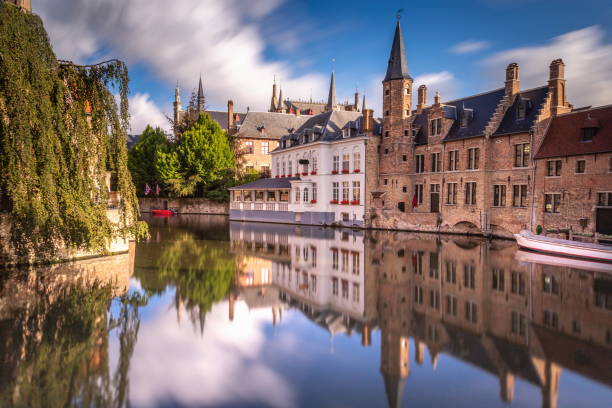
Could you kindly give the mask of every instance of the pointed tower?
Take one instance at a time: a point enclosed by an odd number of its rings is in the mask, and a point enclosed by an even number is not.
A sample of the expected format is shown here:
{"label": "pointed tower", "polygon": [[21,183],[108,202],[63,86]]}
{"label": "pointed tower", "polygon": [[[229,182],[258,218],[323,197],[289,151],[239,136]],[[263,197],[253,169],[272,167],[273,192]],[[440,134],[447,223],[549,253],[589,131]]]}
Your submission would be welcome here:
{"label": "pointed tower", "polygon": [[277,109],[276,111],[280,113],[285,113],[285,107],[283,102],[282,87],[279,87],[279,96]]}
{"label": "pointed tower", "polygon": [[334,73],[332,70],[331,76],[329,92],[328,98],[328,102],[326,106],[326,111],[333,111],[338,110],[338,107],[336,97],[336,93],[335,80]]}
{"label": "pointed tower", "polygon": [[272,90],[271,104],[270,107],[269,112],[276,112],[277,110],[278,105],[277,94],[277,85],[274,77],[274,80]]}
{"label": "pointed tower", "polygon": [[[409,74],[400,22],[398,17],[396,25],[388,62],[386,74],[382,83],[383,87],[383,129],[380,150],[379,190],[385,192],[385,204],[391,208],[410,208],[409,197],[412,192],[412,183],[409,174],[414,172],[413,159],[411,123],[412,119],[412,90],[413,80]],[[383,182],[391,176],[397,185],[407,187],[408,194],[399,194],[400,189],[394,188]]]}
{"label": "pointed tower", "polygon": [[363,98],[362,107],[361,112],[365,112],[366,108],[367,110],[366,101],[366,96],[364,93]]}
{"label": "pointed tower", "polygon": [[200,76],[197,95],[196,106],[197,111],[200,112],[205,110],[205,98],[203,89],[202,80],[201,76]]}
{"label": "pointed tower", "polygon": [[358,89],[355,90],[354,99],[354,109],[357,113],[359,110],[359,94]]}
{"label": "pointed tower", "polygon": [[175,99],[173,104],[174,110],[173,119],[174,125],[174,129],[173,129],[175,136],[177,135],[178,131],[178,124],[180,123],[182,116],[182,104],[180,94],[180,90],[178,84],[178,80],[177,83],[175,90]]}

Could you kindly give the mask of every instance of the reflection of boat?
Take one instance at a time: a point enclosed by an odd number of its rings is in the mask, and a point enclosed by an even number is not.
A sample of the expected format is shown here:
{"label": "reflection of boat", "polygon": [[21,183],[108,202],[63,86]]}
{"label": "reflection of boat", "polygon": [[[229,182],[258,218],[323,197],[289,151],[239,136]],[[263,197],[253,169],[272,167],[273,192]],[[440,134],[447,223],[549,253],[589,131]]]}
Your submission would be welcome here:
{"label": "reflection of boat", "polygon": [[155,209],[151,210],[152,215],[157,216],[162,216],[167,217],[171,216],[175,214],[172,210],[166,210]]}
{"label": "reflection of boat", "polygon": [[532,252],[526,251],[517,251],[515,255],[515,259],[520,262],[544,264],[549,265],[563,267],[568,267],[576,269],[600,272],[612,273],[612,264],[588,260],[576,259]]}
{"label": "reflection of boat", "polygon": [[525,230],[515,235],[516,240],[519,247],[540,252],[552,253],[557,255],[591,259],[606,262],[612,262],[612,246],[601,245],[597,244],[580,242],[535,235],[529,231]]}

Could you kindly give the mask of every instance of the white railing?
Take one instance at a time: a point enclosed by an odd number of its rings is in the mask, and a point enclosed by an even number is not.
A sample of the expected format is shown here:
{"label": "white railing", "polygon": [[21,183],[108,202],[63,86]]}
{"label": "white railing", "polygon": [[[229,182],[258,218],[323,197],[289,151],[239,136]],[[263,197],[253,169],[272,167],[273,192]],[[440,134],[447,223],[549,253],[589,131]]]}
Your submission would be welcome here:
{"label": "white railing", "polygon": [[255,210],[260,211],[264,210],[269,211],[288,211],[288,203],[284,202],[243,202],[231,201],[230,204],[230,209],[237,210]]}

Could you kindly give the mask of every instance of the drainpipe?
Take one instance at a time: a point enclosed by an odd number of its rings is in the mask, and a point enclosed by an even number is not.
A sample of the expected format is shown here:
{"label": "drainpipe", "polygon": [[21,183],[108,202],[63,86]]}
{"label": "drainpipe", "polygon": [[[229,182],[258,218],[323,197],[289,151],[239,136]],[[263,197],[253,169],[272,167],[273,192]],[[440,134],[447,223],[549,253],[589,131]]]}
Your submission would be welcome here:
{"label": "drainpipe", "polygon": [[529,229],[533,233],[534,224],[535,212],[536,210],[534,206],[535,199],[536,173],[537,166],[537,162],[534,158],[534,134],[533,130],[530,130],[530,157],[532,170],[530,183],[528,185],[528,190],[531,186],[531,203]]}

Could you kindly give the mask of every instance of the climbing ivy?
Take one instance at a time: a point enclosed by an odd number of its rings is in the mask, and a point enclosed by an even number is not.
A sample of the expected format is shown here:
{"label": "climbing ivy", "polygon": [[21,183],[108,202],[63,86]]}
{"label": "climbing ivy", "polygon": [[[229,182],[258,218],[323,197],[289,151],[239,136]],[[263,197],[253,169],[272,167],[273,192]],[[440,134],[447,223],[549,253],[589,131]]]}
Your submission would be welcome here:
{"label": "climbing ivy", "polygon": [[[42,22],[38,16],[22,12],[7,3],[0,2],[0,170],[0,193],[10,197],[11,245],[19,256],[33,256],[39,261],[53,258],[60,245],[102,251],[113,237],[131,235],[138,237],[146,235],[146,225],[137,221],[139,213],[134,187],[127,166],[126,138],[129,124],[128,101],[128,70],[124,63],[114,60],[88,66],[80,66],[56,59]],[[120,222],[112,223],[106,216],[107,204],[106,171],[112,172],[116,191],[120,193]],[[118,105],[113,92],[118,93]]]}

